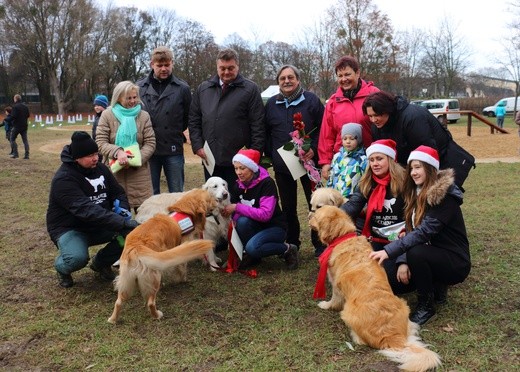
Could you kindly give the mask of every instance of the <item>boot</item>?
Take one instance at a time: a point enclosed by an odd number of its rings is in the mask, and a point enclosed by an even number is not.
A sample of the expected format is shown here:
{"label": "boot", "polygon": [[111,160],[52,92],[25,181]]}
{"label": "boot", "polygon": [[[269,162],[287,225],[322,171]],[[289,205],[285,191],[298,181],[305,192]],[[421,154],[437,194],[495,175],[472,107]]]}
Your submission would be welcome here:
{"label": "boot", "polygon": [[445,284],[437,282],[438,283],[434,283],[434,296],[435,304],[438,305],[443,305],[447,303],[447,296],[448,286]]}
{"label": "boot", "polygon": [[89,266],[90,269],[98,273],[102,279],[109,281],[113,281],[114,280],[116,276],[112,270],[111,266],[98,266],[96,263],[96,256],[94,256],[90,265]]}
{"label": "boot", "polygon": [[418,302],[416,307],[414,311],[410,316],[410,320],[415,323],[421,326],[425,324],[431,320],[435,318],[436,313],[434,305],[434,293],[428,293],[426,294],[418,294]]}
{"label": "boot", "polygon": [[74,283],[71,275],[69,274],[63,274],[57,271],[57,276],[59,281],[59,285],[64,288],[68,288],[72,287]]}

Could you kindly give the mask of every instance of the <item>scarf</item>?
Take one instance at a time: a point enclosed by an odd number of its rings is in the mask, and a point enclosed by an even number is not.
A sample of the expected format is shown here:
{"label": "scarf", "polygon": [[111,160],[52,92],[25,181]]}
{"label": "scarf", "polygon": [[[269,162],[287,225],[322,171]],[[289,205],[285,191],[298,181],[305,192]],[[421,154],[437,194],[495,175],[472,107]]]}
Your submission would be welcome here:
{"label": "scarf", "polygon": [[316,284],[313,296],[314,299],[324,299],[326,296],[326,288],[325,284],[327,273],[328,266],[328,262],[332,253],[333,249],[339,244],[349,239],[358,236],[355,232],[344,235],[336,238],[332,241],[321,255],[320,254],[319,261],[320,267]]}
{"label": "scarf", "polygon": [[125,108],[118,103],[112,108],[112,111],[117,120],[119,121],[120,125],[117,131],[115,140],[115,144],[123,148],[124,148],[137,143],[137,129],[136,116],[140,113],[141,109],[141,105],[139,104],[134,107],[129,109]]}
{"label": "scarf", "polygon": [[376,186],[372,192],[367,203],[367,207],[365,223],[363,228],[362,235],[366,236],[367,238],[371,236],[371,217],[374,211],[379,212],[382,210],[386,194],[386,188],[390,182],[390,175],[389,173],[383,178],[379,178],[372,175],[372,180],[376,182]]}
{"label": "scarf", "polygon": [[299,98],[304,93],[304,89],[302,87],[300,83],[294,93],[289,96],[286,96],[281,93],[277,96],[277,103],[286,103],[286,107],[287,107],[293,102]]}
{"label": "scarf", "polygon": [[349,90],[344,90],[343,92],[343,96],[351,101],[355,100],[354,99],[354,98],[361,88],[362,83],[362,79],[358,79],[358,84],[356,88]]}

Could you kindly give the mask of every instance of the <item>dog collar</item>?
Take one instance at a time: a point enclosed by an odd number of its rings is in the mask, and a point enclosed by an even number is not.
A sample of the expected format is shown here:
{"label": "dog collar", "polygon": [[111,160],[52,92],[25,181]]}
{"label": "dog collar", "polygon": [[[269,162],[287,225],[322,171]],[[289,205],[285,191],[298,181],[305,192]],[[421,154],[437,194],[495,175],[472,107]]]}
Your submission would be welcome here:
{"label": "dog collar", "polygon": [[194,230],[194,225],[192,220],[189,215],[179,212],[172,212],[169,216],[176,221],[181,229],[181,234],[184,235]]}
{"label": "dog collar", "polygon": [[326,288],[325,284],[327,273],[328,266],[328,262],[334,248],[339,244],[349,239],[358,236],[355,232],[344,235],[336,238],[332,241],[321,255],[320,254],[319,261],[320,267],[316,284],[313,296],[314,299],[324,299],[326,296]]}

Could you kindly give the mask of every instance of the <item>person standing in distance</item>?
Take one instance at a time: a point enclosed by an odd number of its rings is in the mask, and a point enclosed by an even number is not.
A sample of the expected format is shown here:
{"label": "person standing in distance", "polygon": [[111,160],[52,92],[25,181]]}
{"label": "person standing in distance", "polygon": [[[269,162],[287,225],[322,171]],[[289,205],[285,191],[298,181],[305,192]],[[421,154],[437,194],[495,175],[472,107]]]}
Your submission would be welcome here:
{"label": "person standing in distance", "polygon": [[218,176],[226,180],[231,188],[236,182],[237,178],[232,161],[233,156],[244,147],[263,152],[265,142],[264,113],[264,107],[259,88],[254,82],[242,76],[239,72],[239,58],[237,52],[232,49],[224,49],[219,52],[216,60],[217,68],[217,74],[199,85],[193,95],[189,117],[189,132],[193,153],[199,156],[202,160],[206,160],[206,154],[203,148],[206,140],[215,159],[215,168],[212,175],[204,168],[205,180],[212,176]]}
{"label": "person standing in distance", "polygon": [[152,69],[146,77],[136,82],[140,89],[140,95],[143,107],[150,115],[156,139],[156,149],[149,162],[154,194],[159,194],[161,173],[164,170],[169,192],[182,192],[184,188],[184,167],[185,161],[183,147],[185,139],[183,132],[187,129],[191,96],[190,88],[186,82],[173,75],[174,58],[173,53],[170,49],[164,46],[159,46],[152,51],[150,65]]}
{"label": "person standing in distance", "polygon": [[16,94],[13,99],[14,103],[11,114],[13,127],[11,131],[11,137],[10,137],[12,152],[10,155],[11,158],[19,158],[18,147],[16,142],[16,138],[20,135],[22,139],[24,146],[25,150],[25,154],[24,159],[29,159],[29,146],[27,134],[28,126],[28,119],[30,115],[28,107],[23,103],[20,95]]}

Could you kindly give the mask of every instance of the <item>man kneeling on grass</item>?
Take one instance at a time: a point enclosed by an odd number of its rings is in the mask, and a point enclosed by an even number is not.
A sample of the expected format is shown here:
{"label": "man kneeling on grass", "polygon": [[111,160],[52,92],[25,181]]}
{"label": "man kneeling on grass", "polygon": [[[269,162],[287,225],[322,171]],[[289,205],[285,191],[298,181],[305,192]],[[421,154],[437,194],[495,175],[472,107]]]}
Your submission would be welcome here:
{"label": "man kneeling on grass", "polygon": [[118,236],[125,236],[139,224],[130,217],[128,200],[123,188],[118,184],[111,171],[106,165],[98,162],[98,146],[88,133],[78,130],[71,137],[71,144],[64,147],[61,156],[62,164],[52,180],[46,219],[48,233],[59,250],[59,256],[54,260],[60,286],[67,288],[73,286],[72,272],[77,271],[86,266],[89,260],[88,246],[109,243],[92,258],[90,266],[92,270],[98,272],[103,279],[112,281],[115,277],[111,265],[119,259],[123,249],[117,241]]}

